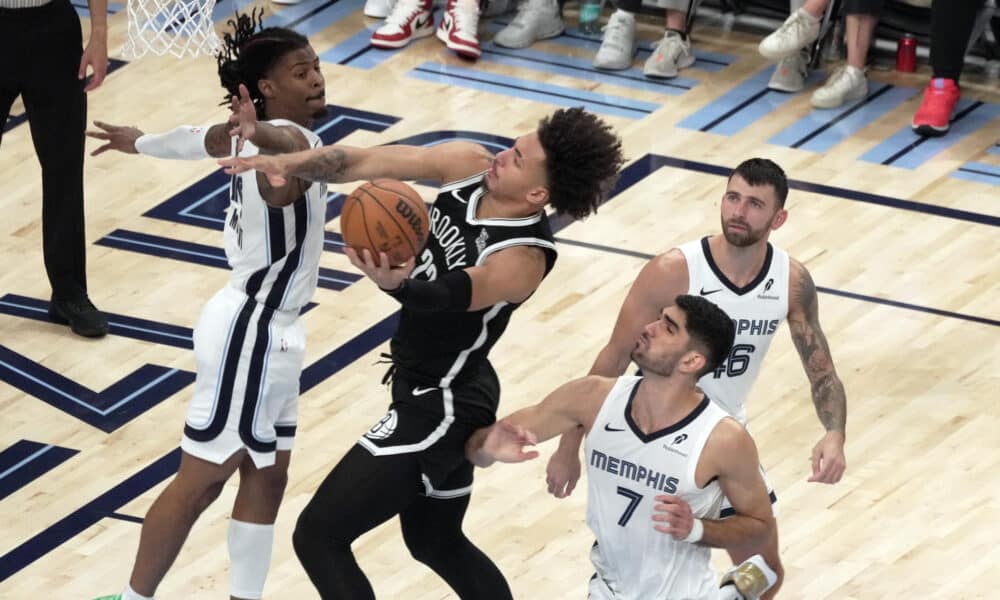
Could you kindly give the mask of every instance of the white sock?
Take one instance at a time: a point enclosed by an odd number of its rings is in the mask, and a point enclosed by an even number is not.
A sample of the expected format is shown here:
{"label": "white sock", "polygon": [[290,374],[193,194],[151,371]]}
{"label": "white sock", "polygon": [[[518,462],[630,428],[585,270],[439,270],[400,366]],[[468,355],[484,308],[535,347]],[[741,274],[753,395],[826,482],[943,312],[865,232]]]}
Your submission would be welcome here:
{"label": "white sock", "polygon": [[238,598],[259,599],[262,595],[271,559],[274,530],[273,524],[257,524],[231,519],[229,527],[228,542],[230,561],[231,595]]}
{"label": "white sock", "polygon": [[148,597],[140,594],[133,590],[128,584],[122,593],[122,600],[153,600],[152,596]]}

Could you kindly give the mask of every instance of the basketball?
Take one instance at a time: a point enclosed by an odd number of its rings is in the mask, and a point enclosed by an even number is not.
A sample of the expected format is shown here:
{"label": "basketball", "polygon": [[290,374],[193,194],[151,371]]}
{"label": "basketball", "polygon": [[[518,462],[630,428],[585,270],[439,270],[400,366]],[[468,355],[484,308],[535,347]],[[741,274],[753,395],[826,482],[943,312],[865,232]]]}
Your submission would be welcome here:
{"label": "basketball", "polygon": [[385,252],[392,266],[402,264],[419,253],[427,239],[429,228],[429,216],[425,203],[413,188],[402,182],[389,179],[378,179],[363,184],[352,192],[344,203],[341,215],[341,231],[345,245],[359,252],[366,248],[370,251],[374,260],[378,261],[378,252]]}

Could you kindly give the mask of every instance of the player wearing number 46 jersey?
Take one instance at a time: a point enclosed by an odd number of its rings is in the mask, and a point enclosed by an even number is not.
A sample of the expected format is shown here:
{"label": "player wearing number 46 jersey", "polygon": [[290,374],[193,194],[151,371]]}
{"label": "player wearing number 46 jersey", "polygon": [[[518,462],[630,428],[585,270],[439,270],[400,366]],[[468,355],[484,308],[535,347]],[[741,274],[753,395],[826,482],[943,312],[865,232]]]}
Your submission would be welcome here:
{"label": "player wearing number 46 jersey", "polygon": [[[600,352],[590,372],[611,377],[626,372],[631,344],[641,328],[678,294],[694,294],[716,303],[732,318],[736,329],[734,345],[729,357],[699,380],[699,386],[730,415],[746,424],[745,403],[764,356],[781,322],[786,320],[811,385],[813,402],[825,433],[812,450],[812,482],[837,483],[845,470],[844,448],[846,417],[845,390],[835,371],[828,345],[819,323],[816,287],[805,266],[768,241],[770,233],[783,225],[788,215],[784,206],[789,187],[783,170],[771,160],[754,158],[741,163],[731,174],[721,202],[722,233],[686,244],[653,258],[641,271],[626,298],[609,342]],[[574,431],[563,438],[548,467],[549,491],[558,496],[568,495],[579,476],[578,448],[582,434]],[[755,549],[781,574],[776,533],[762,548]],[[729,550],[735,564],[747,557],[747,550]],[[775,594],[780,582],[768,594]]]}
{"label": "player wearing number 46 jersey", "polygon": [[[467,455],[476,465],[486,467],[495,461],[516,462],[537,456],[537,452],[524,452],[523,447],[580,427],[587,433],[586,460],[588,472],[587,521],[597,540],[590,554],[596,572],[589,585],[590,600],[714,600],[722,598],[755,598],[777,579],[760,556],[739,568],[757,574],[755,585],[718,586],[710,565],[710,548],[760,544],[774,528],[767,492],[759,470],[755,445],[745,429],[695,386],[699,376],[718,368],[730,350],[735,328],[727,315],[711,302],[695,296],[681,295],[638,335],[630,355],[641,368],[644,376],[612,378],[591,375],[560,386],[539,404],[514,413],[489,428],[476,432],[467,444]],[[735,513],[730,519],[718,520],[723,495],[729,498]]]}

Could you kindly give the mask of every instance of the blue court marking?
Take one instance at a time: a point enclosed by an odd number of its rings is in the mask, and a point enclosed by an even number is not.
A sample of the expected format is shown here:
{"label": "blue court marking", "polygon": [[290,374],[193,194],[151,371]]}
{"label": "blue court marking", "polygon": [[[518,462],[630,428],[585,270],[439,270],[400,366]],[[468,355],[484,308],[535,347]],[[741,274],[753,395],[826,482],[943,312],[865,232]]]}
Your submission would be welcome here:
{"label": "blue court marking", "polygon": [[111,432],[194,381],[195,373],[149,364],[142,366],[102,391],[93,391],[63,376],[4,346],[0,346],[0,380],[48,404],[105,432]]}
{"label": "blue court marking", "polygon": [[5,580],[60,545],[74,537],[102,519],[109,516],[117,510],[175,473],[179,467],[181,455],[181,448],[176,448],[105,493],[55,523],[0,557],[0,581]]}
{"label": "blue court marking", "polygon": [[[3,125],[3,131],[6,132],[27,121],[27,113],[20,113],[18,114],[12,114],[8,116],[8,120]],[[106,78],[122,67],[128,64],[127,62],[113,58],[109,58],[108,71],[107,69]],[[90,77],[93,77],[88,75],[88,82]],[[88,128],[90,128],[90,124],[88,122]]]}
{"label": "blue court marking", "polygon": [[660,107],[659,105],[638,101],[624,97],[597,93],[566,87],[547,84],[541,82],[435,63],[427,62],[410,71],[408,75],[422,80],[449,85],[454,85],[566,107],[581,106],[592,112],[619,116],[636,119],[644,117]]}
{"label": "blue court marking", "polygon": [[381,64],[398,53],[399,50],[387,50],[376,48],[369,43],[374,29],[365,28],[333,47],[320,54],[320,61],[369,70]]}
{"label": "blue court marking", "polygon": [[[111,334],[185,349],[193,349],[192,330],[189,328],[112,313],[105,313],[108,318]],[[0,314],[4,314],[48,322],[48,301],[12,294],[6,294],[0,298]]]}
{"label": "blue court marking", "polygon": [[108,519],[109,518],[131,522],[141,524],[144,522],[144,518],[137,517],[116,512],[112,512],[107,515]]}
{"label": "blue court marking", "polygon": [[317,34],[331,25],[359,11],[364,7],[365,0],[328,0],[318,5],[308,2],[287,6],[264,20],[264,27],[281,27],[290,28],[307,37]]}
{"label": "blue court marking", "polygon": [[78,452],[77,450],[25,440],[21,440],[0,453],[0,501],[57,466]]}
{"label": "blue court marking", "polygon": [[[821,194],[831,197],[927,214],[996,227],[1000,227],[1000,217],[875,194],[799,180],[789,179],[789,188]],[[622,172],[613,192],[615,195],[627,189],[659,168],[670,167],[728,177],[732,169],[731,167],[653,154],[647,154],[626,167]]]}
{"label": "blue court marking", "polygon": [[940,137],[922,137],[913,132],[909,125],[863,155],[860,159],[870,162],[911,169],[917,168],[939,153],[958,143],[971,134],[982,129],[991,121],[1000,115],[1000,105],[961,99],[956,107],[950,130],[947,135]]}
{"label": "blue court marking", "polygon": [[897,87],[887,84],[873,84],[867,97],[839,108],[830,110],[816,109],[770,139],[769,143],[818,152],[824,152],[883,116],[917,94],[917,88]]}
{"label": "blue court marking", "polygon": [[[125,515],[116,512],[122,507],[176,473],[180,463],[181,449],[176,448],[115,487],[35,535],[0,558],[0,581],[7,579],[60,545],[82,532],[103,518],[121,518]],[[334,375],[342,369],[386,342],[395,330],[398,322],[398,313],[393,313],[304,369],[300,382],[302,393]]]}
{"label": "blue court marking", "polygon": [[992,185],[1000,185],[1000,166],[991,164],[976,162],[970,162],[964,164],[957,170],[950,175],[954,178]]}
{"label": "blue court marking", "polygon": [[[222,248],[178,240],[132,231],[119,229],[98,240],[95,244],[177,260],[221,268],[229,268],[225,253]],[[319,267],[318,287],[340,291],[361,278],[361,275],[327,268]]]}
{"label": "blue court marking", "polygon": [[[85,0],[74,0],[71,4],[75,9],[79,17],[84,18],[90,18],[89,5]],[[110,16],[122,11],[125,7],[123,4],[108,2],[107,7],[107,14]]]}
{"label": "blue court marking", "polygon": [[654,79],[643,76],[641,69],[633,68],[622,71],[600,71],[593,68],[590,61],[578,58],[528,49],[507,49],[490,43],[483,44],[480,62],[490,62],[607,84],[616,85],[647,91],[675,95],[681,94],[698,84],[696,80],[683,78],[663,79]]}
{"label": "blue court marking", "polygon": [[[562,35],[543,41],[575,48],[592,50],[595,55],[601,43],[601,34],[585,34],[576,27],[566,29]],[[691,68],[707,72],[716,72],[723,69],[735,61],[735,56],[705,51],[695,48],[694,53],[696,60]],[[636,57],[638,61],[644,61],[654,50],[661,38],[654,40],[639,40],[637,53]],[[495,33],[507,25],[511,20],[505,17],[501,19],[494,19],[486,25],[486,29]],[[588,62],[593,59],[593,55],[588,56]]]}
{"label": "blue court marking", "polygon": [[[679,126],[704,132],[711,132],[729,136],[738,132],[774,111],[796,96],[795,95],[767,89],[767,85],[775,67],[769,66],[741,83],[709,104],[680,122]],[[819,81],[824,76],[819,72],[812,72],[807,80],[807,86]]]}

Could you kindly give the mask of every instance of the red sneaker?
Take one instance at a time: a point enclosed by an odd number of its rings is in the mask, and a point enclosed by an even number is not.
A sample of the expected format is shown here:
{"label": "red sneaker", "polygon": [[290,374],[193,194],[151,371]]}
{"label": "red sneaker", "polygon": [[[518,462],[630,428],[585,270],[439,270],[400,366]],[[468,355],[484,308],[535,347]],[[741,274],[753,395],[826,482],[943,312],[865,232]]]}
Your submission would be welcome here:
{"label": "red sneaker", "polygon": [[398,0],[382,26],[377,29],[373,34],[370,41],[371,45],[379,48],[390,49],[400,48],[406,45],[412,40],[430,36],[434,31],[434,22],[433,18],[431,0]]}
{"label": "red sneaker", "polygon": [[441,23],[436,32],[436,36],[450,49],[465,58],[474,60],[480,58],[481,52],[478,37],[479,7],[478,0],[448,0],[448,4]]}
{"label": "red sneaker", "polygon": [[960,98],[960,91],[954,80],[950,79],[937,78],[931,80],[925,90],[923,100],[912,119],[912,128],[918,134],[924,136],[943,136],[948,132],[950,125],[950,120],[955,107]]}

